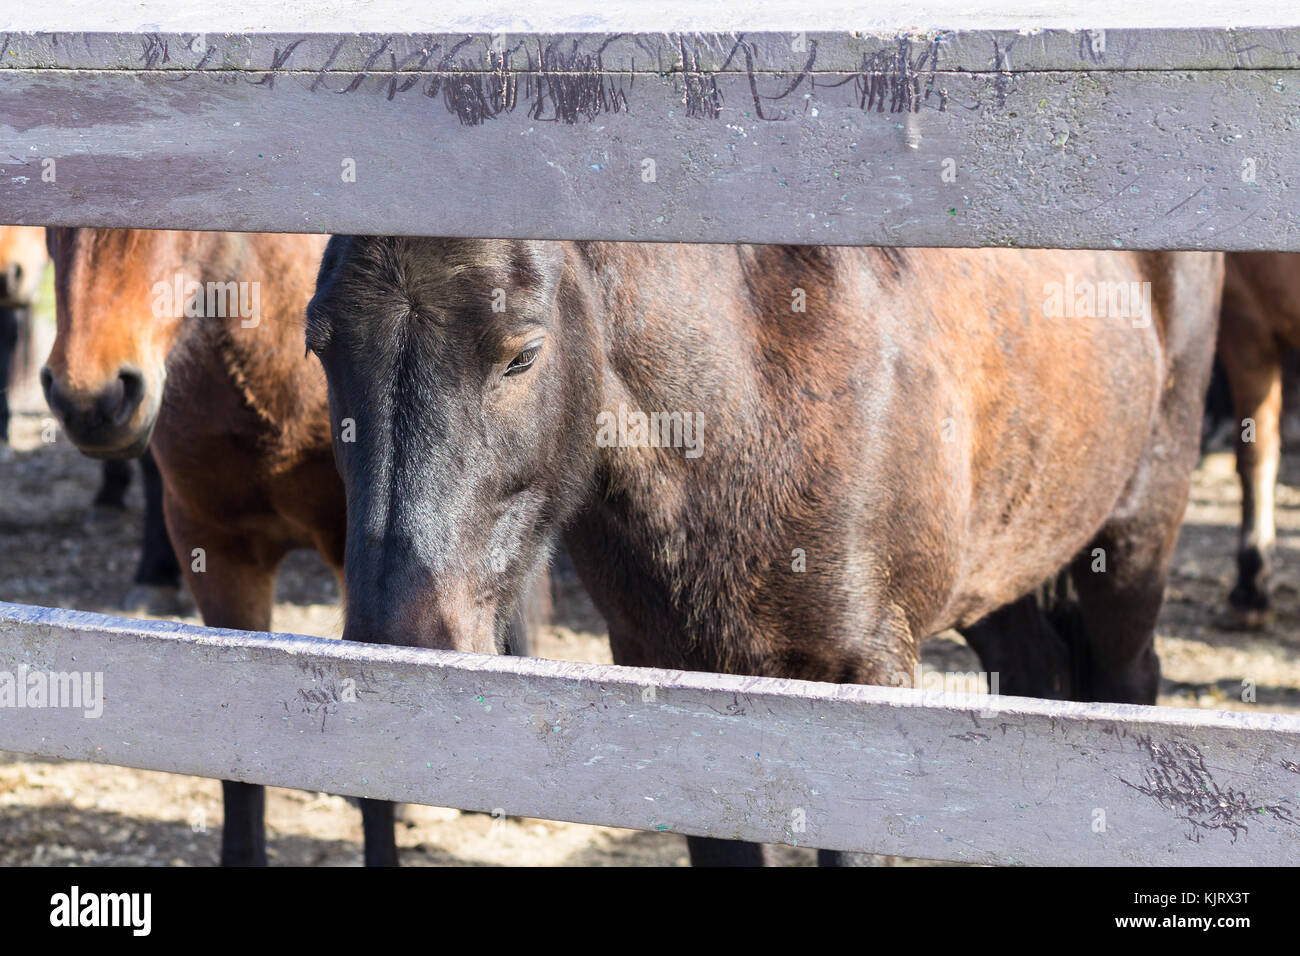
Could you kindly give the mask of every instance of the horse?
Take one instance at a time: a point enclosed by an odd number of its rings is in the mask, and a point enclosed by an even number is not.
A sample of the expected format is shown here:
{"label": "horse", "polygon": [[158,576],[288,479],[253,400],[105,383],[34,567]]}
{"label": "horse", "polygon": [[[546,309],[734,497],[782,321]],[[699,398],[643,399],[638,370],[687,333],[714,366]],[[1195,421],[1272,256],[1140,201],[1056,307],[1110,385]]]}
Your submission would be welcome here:
{"label": "horse", "polygon": [[[10,415],[8,393],[13,383],[23,378],[33,358],[33,315],[48,260],[44,229],[35,227],[0,227],[0,448],[8,444]],[[144,610],[154,613],[175,613],[179,608],[180,569],[165,530],[161,508],[161,481],[151,456],[146,452],[141,459],[145,505],[141,552],[132,587],[123,602],[125,610]],[[92,503],[92,516],[104,510],[117,511],[125,510],[125,495],[131,479],[130,462],[111,460],[103,462],[100,486]]]}
{"label": "horse", "polygon": [[[184,576],[206,625],[260,631],[270,630],[276,569],[289,550],[313,547],[337,573],[343,564],[346,502],[333,455],[323,376],[318,361],[302,350],[303,314],[325,239],[319,236],[93,229],[49,229],[49,243],[56,270],[57,336],[40,377],[47,401],[70,439],[86,454],[104,459],[134,457],[151,449],[160,475],[166,529],[183,560]],[[222,865],[267,865],[263,786],[223,780],[225,813],[220,857]],[[371,866],[397,863],[392,804],[363,800],[365,859]]]}
{"label": "horse", "polygon": [[[1154,703],[1160,678],[1153,631],[1197,453],[1223,270],[1221,254],[658,244],[336,236],[327,245],[307,315],[306,343],[324,367],[335,434],[346,423],[354,439],[336,446],[347,492],[345,639],[494,654],[498,608],[518,597],[561,539],[606,622],[617,663],[832,682],[913,685],[921,639],[950,627],[977,632],[987,657],[996,657],[1000,615],[1021,613],[1034,590],[1068,567],[1080,624],[1066,691],[1076,699]],[[688,836],[692,864],[762,864],[763,847]],[[1002,683],[1001,692],[1039,696],[1062,688],[1055,650]],[[1009,646],[1028,643],[1023,622]]]}
{"label": "horse", "polygon": [[10,419],[9,390],[26,366],[26,360],[31,351],[31,318],[34,305],[37,300],[47,259],[42,229],[35,227],[0,226],[0,445],[8,444]]}
{"label": "horse", "polygon": [[1236,465],[1242,492],[1242,517],[1238,543],[1236,580],[1228,596],[1228,611],[1223,623],[1235,628],[1260,629],[1272,620],[1270,581],[1276,541],[1275,488],[1280,468],[1283,395],[1283,370],[1286,350],[1300,348],[1300,275],[1296,274],[1297,257],[1292,253],[1243,252],[1227,254],[1221,318],[1217,347],[1233,404]]}

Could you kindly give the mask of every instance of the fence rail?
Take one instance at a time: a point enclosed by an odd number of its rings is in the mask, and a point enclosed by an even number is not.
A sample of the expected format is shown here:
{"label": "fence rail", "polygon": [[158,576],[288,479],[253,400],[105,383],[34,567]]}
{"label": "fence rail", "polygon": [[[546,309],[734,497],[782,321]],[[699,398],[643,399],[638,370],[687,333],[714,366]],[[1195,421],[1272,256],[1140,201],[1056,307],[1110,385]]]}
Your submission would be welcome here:
{"label": "fence rail", "polygon": [[1067,248],[1300,249],[1300,224],[1285,185],[1300,180],[1300,153],[1293,148],[1300,72],[1300,26],[1278,26],[1271,6],[1217,3],[1193,10],[1169,3],[1136,13],[1126,2],[1091,4],[1086,22],[1022,2],[994,15],[935,0],[890,16],[867,16],[850,4],[668,5],[585,8],[553,0],[521,16],[484,0],[441,10],[397,0],[320,14],[309,4],[278,2],[250,17],[231,0],[196,6],[181,0],[150,4],[147,23],[133,7],[74,0],[61,11],[29,7],[0,12],[0,221],[30,224],[539,238],[901,245],[1016,245]]}
{"label": "fence rail", "polygon": [[[1295,864],[1300,857],[1300,717],[959,695],[371,646],[288,635],[265,635],[0,604],[0,749],[298,788],[637,829],[994,864]],[[6,677],[55,674],[102,674],[103,709],[84,699],[66,707],[6,707]]]}

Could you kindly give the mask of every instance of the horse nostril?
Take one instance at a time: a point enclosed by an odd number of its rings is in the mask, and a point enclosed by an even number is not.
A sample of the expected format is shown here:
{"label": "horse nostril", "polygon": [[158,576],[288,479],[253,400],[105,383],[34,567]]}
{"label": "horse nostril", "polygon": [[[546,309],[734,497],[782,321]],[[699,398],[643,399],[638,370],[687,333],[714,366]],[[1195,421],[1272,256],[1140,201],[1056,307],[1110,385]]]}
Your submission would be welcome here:
{"label": "horse nostril", "polygon": [[121,390],[121,397],[116,412],[112,415],[113,424],[117,426],[124,425],[131,417],[142,401],[145,391],[145,380],[143,375],[139,370],[132,368],[125,368],[120,371],[118,379]]}
{"label": "horse nostril", "polygon": [[48,405],[55,411],[54,388],[54,380],[52,371],[47,366],[43,366],[40,372],[40,380],[44,396]]}

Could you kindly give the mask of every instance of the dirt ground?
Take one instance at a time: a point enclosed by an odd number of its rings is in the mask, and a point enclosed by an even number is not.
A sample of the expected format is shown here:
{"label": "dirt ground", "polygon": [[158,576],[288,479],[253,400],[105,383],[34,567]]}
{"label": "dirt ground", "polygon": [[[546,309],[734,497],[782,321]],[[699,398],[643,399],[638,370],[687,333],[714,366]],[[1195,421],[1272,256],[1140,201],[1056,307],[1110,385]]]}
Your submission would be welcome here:
{"label": "dirt ground", "polygon": [[[1231,455],[1217,452],[1198,469],[1157,637],[1164,673],[1160,704],[1187,707],[1300,711],[1300,456],[1288,460],[1279,492],[1279,567],[1276,580],[1277,623],[1264,634],[1232,633],[1214,626],[1231,578],[1239,496]],[[0,753],[0,865],[211,865],[218,860],[221,811],[220,784],[207,779]],[[91,516],[88,508],[99,481],[100,465],[83,457],[64,439],[41,440],[48,413],[37,390],[29,385],[17,393],[11,453],[0,450],[0,600],[114,613],[129,587],[137,553],[142,504],[138,474],[128,494],[127,513]],[[404,865],[685,865],[688,857],[681,836],[532,820],[504,819],[438,808],[405,807],[398,834]],[[268,798],[269,851],[273,865],[360,865],[361,843],[360,813],[340,796],[272,789]],[[335,580],[314,554],[298,553],[288,559],[279,580],[275,629],[337,638],[341,624]],[[555,624],[542,635],[540,652],[546,657],[601,662],[611,659],[602,622],[576,585],[558,595]],[[957,636],[949,635],[926,642],[925,666],[937,670],[979,670],[975,657]],[[790,865],[812,865],[811,851],[784,848],[780,858]],[[1255,681],[1257,703],[1241,703],[1242,680]]]}

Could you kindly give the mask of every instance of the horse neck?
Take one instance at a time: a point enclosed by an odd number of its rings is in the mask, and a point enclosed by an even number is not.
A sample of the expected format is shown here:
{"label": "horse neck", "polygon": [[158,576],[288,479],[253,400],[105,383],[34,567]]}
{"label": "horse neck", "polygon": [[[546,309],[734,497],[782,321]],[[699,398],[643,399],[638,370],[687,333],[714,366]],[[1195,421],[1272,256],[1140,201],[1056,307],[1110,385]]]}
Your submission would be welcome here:
{"label": "horse neck", "polygon": [[735,253],[729,246],[678,246],[667,244],[581,243],[592,306],[592,322],[602,369],[601,410],[617,413],[620,405],[645,412],[693,412],[738,429],[755,426],[754,317],[740,295],[719,295],[719,288],[741,293],[743,286]]}
{"label": "horse neck", "polygon": [[324,415],[325,391],[323,375],[315,359],[306,355],[302,315],[311,293],[310,276],[321,251],[293,236],[210,234],[212,238],[196,255],[202,282],[259,282],[260,309],[255,319],[236,314],[191,320],[195,344],[217,360],[207,366],[222,384],[237,391],[244,404],[254,411],[266,427],[282,432],[303,416]]}

